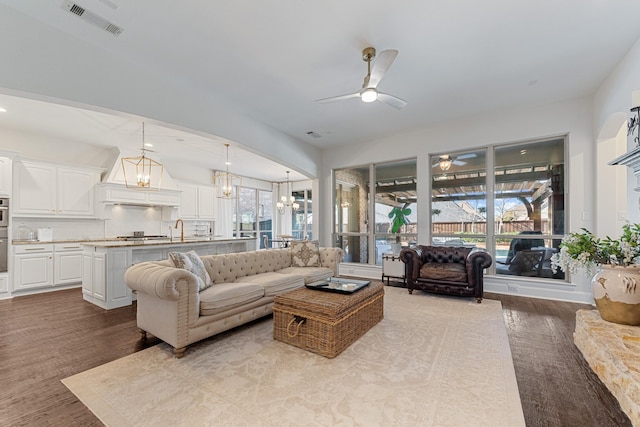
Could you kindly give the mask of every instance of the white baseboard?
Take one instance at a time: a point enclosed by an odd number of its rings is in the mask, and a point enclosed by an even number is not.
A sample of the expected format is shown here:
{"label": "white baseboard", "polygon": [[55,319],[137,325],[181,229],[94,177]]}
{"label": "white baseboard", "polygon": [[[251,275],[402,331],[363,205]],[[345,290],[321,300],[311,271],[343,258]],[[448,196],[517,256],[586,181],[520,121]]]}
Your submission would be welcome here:
{"label": "white baseboard", "polygon": [[[582,290],[576,285],[558,280],[545,280],[521,278],[514,276],[493,276],[485,275],[484,282],[484,291],[494,293],[526,297],[589,304],[593,305],[593,298],[591,292],[587,292]],[[371,265],[355,263],[340,263],[338,272],[340,276],[348,276],[378,280],[382,280],[382,267]]]}

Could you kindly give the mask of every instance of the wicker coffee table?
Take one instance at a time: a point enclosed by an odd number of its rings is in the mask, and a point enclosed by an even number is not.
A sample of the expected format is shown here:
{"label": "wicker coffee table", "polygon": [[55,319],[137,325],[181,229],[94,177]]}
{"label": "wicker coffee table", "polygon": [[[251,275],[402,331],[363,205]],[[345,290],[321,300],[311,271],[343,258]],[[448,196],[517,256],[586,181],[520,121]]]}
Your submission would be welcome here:
{"label": "wicker coffee table", "polygon": [[337,356],[383,318],[384,292],[383,283],[373,283],[352,294],[344,294],[328,292],[313,289],[301,288],[276,296],[273,308],[274,322],[274,339],[318,354],[330,358]]}

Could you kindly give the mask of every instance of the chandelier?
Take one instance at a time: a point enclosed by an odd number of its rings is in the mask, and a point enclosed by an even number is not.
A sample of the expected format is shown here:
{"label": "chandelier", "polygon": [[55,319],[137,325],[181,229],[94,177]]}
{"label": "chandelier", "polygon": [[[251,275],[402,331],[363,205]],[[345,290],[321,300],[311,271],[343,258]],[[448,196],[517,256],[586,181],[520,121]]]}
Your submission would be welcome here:
{"label": "chandelier", "polygon": [[[285,213],[285,207],[291,207],[294,212],[299,209],[300,205],[295,201],[295,197],[291,195],[287,197],[283,195],[280,199],[280,201],[276,203],[276,208],[277,206],[278,211],[281,215]],[[286,182],[286,191],[289,191],[289,175],[290,171],[286,171],[287,175]]]}
{"label": "chandelier", "polygon": [[163,172],[163,165],[160,163],[146,156],[144,121],[142,124],[142,145],[141,156],[133,157],[124,157],[121,159],[126,187],[141,190],[158,190],[160,187],[161,179]]}
{"label": "chandelier", "polygon": [[232,199],[236,198],[236,187],[241,186],[242,177],[229,172],[229,165],[231,164],[229,161],[229,144],[224,144],[226,148],[226,171],[216,171],[214,174],[214,185],[216,193],[216,197],[226,199]]}

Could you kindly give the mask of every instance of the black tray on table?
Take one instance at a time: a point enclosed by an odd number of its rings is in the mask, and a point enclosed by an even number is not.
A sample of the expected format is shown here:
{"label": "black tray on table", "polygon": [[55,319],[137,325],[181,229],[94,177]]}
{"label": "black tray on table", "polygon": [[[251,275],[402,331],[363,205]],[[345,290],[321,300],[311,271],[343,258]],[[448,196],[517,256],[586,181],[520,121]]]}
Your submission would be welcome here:
{"label": "black tray on table", "polygon": [[351,294],[369,285],[370,281],[355,280],[349,279],[331,278],[324,281],[304,285],[309,289],[345,294]]}

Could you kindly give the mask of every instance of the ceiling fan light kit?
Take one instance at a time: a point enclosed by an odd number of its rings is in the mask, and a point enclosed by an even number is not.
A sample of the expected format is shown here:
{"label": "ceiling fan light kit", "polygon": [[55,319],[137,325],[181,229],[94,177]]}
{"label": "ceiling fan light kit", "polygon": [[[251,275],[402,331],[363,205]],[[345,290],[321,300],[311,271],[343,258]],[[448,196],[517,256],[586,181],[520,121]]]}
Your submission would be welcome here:
{"label": "ceiling fan light kit", "polygon": [[441,170],[445,171],[449,170],[452,164],[452,160],[449,158],[441,158],[439,162],[439,167],[440,165]]}
{"label": "ceiling fan light kit", "polygon": [[406,106],[407,102],[399,98],[392,95],[382,93],[377,90],[378,85],[393,62],[398,54],[398,50],[385,50],[380,53],[372,66],[372,62],[376,57],[376,50],[372,47],[368,47],[362,50],[362,58],[367,64],[367,74],[364,79],[362,90],[354,93],[326,98],[317,100],[318,103],[329,103],[354,98],[360,98],[363,102],[370,103],[376,101],[380,101],[387,105],[400,110]]}
{"label": "ceiling fan light kit", "polygon": [[461,155],[457,156],[445,155],[440,155],[435,163],[433,163],[432,167],[436,167],[439,166],[441,170],[445,172],[449,170],[452,165],[462,166],[468,163],[462,160],[478,157],[475,153],[468,153]]}
{"label": "ceiling fan light kit", "polygon": [[377,92],[375,89],[371,88],[366,88],[361,94],[361,100],[366,103],[368,103],[373,102],[377,100]]}

